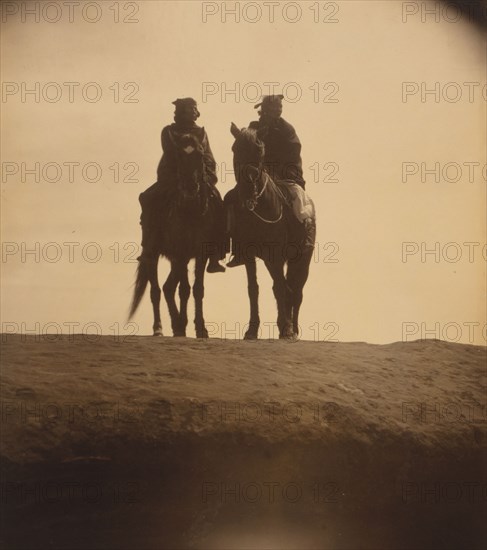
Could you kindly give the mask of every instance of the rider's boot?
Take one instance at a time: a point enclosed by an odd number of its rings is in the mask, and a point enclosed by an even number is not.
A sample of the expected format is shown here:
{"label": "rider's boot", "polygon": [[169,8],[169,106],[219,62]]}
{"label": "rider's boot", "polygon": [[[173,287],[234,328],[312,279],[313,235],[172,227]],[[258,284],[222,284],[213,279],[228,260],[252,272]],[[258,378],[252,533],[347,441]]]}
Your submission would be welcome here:
{"label": "rider's boot", "polygon": [[207,267],[207,272],[210,273],[218,273],[225,272],[226,268],[222,265],[219,262],[219,258],[215,255],[213,254],[209,256],[209,263]]}

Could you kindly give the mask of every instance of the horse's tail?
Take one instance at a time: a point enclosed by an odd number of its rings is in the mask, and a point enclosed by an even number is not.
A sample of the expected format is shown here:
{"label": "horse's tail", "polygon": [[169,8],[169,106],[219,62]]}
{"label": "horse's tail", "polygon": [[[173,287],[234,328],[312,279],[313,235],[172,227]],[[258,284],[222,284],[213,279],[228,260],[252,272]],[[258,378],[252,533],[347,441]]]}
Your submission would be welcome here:
{"label": "horse's tail", "polygon": [[139,261],[139,264],[137,268],[136,278],[134,286],[134,291],[130,308],[128,319],[130,320],[134,315],[142,299],[149,281],[149,266],[147,261]]}

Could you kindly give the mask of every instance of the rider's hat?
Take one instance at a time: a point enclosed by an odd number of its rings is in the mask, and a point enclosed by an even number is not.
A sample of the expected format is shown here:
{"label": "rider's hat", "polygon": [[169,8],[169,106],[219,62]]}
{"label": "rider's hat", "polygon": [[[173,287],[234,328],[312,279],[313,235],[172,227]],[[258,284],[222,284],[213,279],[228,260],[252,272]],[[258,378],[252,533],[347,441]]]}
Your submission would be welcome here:
{"label": "rider's hat", "polygon": [[281,94],[278,95],[267,95],[263,96],[261,102],[255,105],[254,108],[258,108],[262,106],[264,108],[270,106],[271,104],[275,104],[282,105],[282,100],[285,97]]}
{"label": "rider's hat", "polygon": [[176,113],[180,112],[181,111],[187,106],[195,106],[197,111],[197,115],[199,118],[200,114],[197,108],[197,103],[193,98],[189,97],[185,98],[179,98],[172,102],[175,105],[176,109],[175,108]]}

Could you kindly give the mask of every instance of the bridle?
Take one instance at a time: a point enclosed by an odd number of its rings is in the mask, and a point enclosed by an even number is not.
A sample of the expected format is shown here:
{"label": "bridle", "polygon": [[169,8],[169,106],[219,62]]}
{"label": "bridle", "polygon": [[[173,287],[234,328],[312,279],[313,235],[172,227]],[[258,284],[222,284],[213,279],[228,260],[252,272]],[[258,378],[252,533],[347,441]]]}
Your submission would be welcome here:
{"label": "bridle", "polygon": [[193,200],[199,195],[200,189],[200,184],[199,177],[196,181],[196,186],[194,190],[190,192],[185,187],[182,183],[183,179],[181,175],[180,168],[180,162],[178,161],[176,176],[177,186],[180,194],[184,200]]}
{"label": "bridle", "polygon": [[[181,172],[181,165],[184,161],[180,155],[181,149],[178,147],[178,156],[176,174],[176,183],[180,199],[187,201],[193,201],[199,198],[202,198],[200,194],[201,188],[201,182],[205,185],[209,186],[208,179],[207,168],[204,162],[204,156],[201,157],[202,167],[202,171],[201,175],[198,169],[195,188],[191,191],[188,191],[183,184],[183,178]],[[201,213],[204,217],[208,210],[208,194],[205,194],[202,203],[203,208]],[[194,151],[188,152],[184,151],[189,155]]]}
{"label": "bridle", "polygon": [[[270,180],[270,177],[262,167],[260,163],[256,178],[253,178],[249,173],[248,177],[253,187],[253,196],[245,201],[245,205],[249,211],[262,221],[269,224],[278,223],[282,219],[283,213],[283,205],[280,201],[280,212],[278,216],[275,220],[270,220],[266,219],[256,212],[256,208],[259,200],[264,193]],[[258,191],[258,181],[263,180],[262,190]]]}

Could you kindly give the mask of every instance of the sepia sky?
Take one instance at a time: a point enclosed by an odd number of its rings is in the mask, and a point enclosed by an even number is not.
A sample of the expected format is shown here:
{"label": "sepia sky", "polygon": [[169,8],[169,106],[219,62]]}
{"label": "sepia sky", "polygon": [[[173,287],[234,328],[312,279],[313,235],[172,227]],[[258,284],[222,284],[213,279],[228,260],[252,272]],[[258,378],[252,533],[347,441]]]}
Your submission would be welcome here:
{"label": "sepia sky", "polygon": [[[306,189],[315,201],[318,218],[317,244],[301,312],[302,339],[383,342],[432,338],[486,345],[486,39],[478,27],[438,2],[348,0],[337,2],[282,2],[274,7],[262,2],[238,2],[234,15],[235,2],[161,1],[119,2],[5,2],[2,6],[1,50],[2,272],[2,330],[86,332],[151,334],[152,316],[148,292],[130,328],[124,326],[132,289],[140,239],[138,194],[153,183],[161,153],[160,130],[172,121],[175,98],[193,96],[198,102],[201,116],[197,123],[206,128],[219,169],[221,194],[233,187],[230,123],[243,127],[256,118],[255,102],[268,91],[285,94],[283,117],[295,127],[301,140]],[[205,277],[205,316],[211,336],[241,338],[249,315],[244,267]],[[262,338],[269,337],[277,315],[269,275],[259,261]],[[171,335],[167,306],[161,302],[164,335]],[[168,260],[160,260],[161,285],[168,273]]]}

